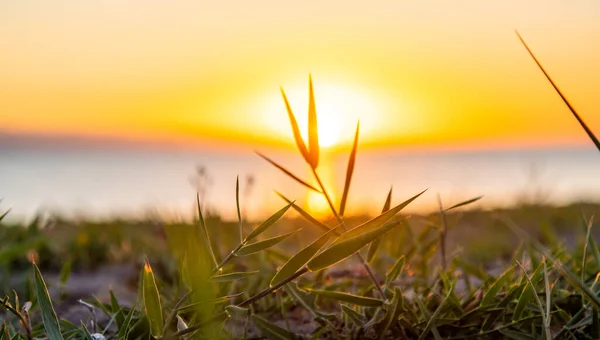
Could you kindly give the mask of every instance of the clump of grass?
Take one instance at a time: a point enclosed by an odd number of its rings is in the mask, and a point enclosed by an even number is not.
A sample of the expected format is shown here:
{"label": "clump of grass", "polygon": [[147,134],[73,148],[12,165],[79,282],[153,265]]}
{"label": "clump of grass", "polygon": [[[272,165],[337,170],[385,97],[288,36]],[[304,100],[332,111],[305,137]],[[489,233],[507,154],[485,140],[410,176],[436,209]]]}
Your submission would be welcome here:
{"label": "clump of grass", "polygon": [[[454,225],[448,217],[456,210],[478,201],[478,197],[444,208],[440,198],[438,218],[426,220],[419,229],[399,212],[424,193],[419,193],[394,206],[391,188],[386,197],[380,214],[366,222],[354,223],[344,215],[358,150],[359,123],[349,157],[341,203],[336,206],[318,174],[319,158],[318,125],[312,80],[309,79],[308,144],[302,139],[295,117],[283,90],[282,94],[298,150],[314,176],[314,185],[263,154],[258,154],[301,185],[324,196],[335,219],[335,224],[322,222],[281,193],[285,206],[245,234],[239,198],[239,178],[236,182],[237,224],[228,232],[234,241],[232,246],[217,237],[217,229],[205,221],[198,194],[196,222],[190,225],[168,224],[163,226],[175,278],[158,275],[151,260],[145,259],[139,276],[138,299],[132,304],[121,303],[112,292],[108,303],[93,299],[80,302],[92,311],[93,323],[76,325],[58,317],[51,294],[38,266],[33,264],[33,292],[22,305],[16,292],[0,300],[0,304],[8,313],[0,325],[0,340],[47,338],[52,339],[226,339],[237,338],[298,339],[302,338],[353,339],[538,339],[600,339],[600,305],[598,277],[590,268],[600,268],[600,249],[592,235],[592,219],[586,220],[581,254],[567,250],[548,229],[544,238],[553,242],[541,243],[505,214],[498,214],[498,222],[519,238],[523,245],[514,251],[506,269],[496,275],[461,258],[461,253],[449,253],[448,238]],[[283,218],[292,207],[305,221],[306,229],[284,230]],[[279,245],[307,232],[312,227],[318,236],[305,236],[297,252],[287,253],[277,249]],[[342,268],[339,263],[354,257],[364,274]],[[71,262],[63,264],[61,284],[68,280]],[[561,94],[575,116],[595,143],[595,137]],[[99,325],[95,318],[97,313],[104,313],[110,321]]]}

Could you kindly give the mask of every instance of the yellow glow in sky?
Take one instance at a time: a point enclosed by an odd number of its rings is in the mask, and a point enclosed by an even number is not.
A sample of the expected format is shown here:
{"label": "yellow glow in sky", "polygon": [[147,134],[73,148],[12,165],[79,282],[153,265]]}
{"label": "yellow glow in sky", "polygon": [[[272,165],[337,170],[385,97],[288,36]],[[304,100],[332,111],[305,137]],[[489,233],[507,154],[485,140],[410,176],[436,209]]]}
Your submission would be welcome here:
{"label": "yellow glow in sky", "polygon": [[169,140],[227,141],[291,146],[291,134],[278,87],[284,86],[301,124],[306,124],[307,76],[312,72],[320,120],[321,141],[324,146],[350,142],[357,119],[361,119],[361,142],[365,145],[423,145],[437,147],[453,144],[465,146],[586,143],[586,137],[526,53],[513,32],[517,28],[592,129],[600,129],[600,98],[596,91],[600,77],[600,24],[597,19],[600,3],[594,0],[572,2],[558,1],[380,1],[376,2],[318,1],[287,2],[268,0],[247,2],[155,1],[0,1],[0,112],[1,130],[53,134],[71,134]]}

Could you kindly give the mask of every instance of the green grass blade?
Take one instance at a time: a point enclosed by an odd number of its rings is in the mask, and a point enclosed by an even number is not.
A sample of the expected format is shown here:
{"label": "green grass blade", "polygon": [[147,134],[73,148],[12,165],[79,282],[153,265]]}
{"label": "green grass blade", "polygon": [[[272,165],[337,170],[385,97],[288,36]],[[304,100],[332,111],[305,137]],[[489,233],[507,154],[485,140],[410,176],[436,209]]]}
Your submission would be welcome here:
{"label": "green grass blade", "polygon": [[320,296],[351,304],[359,306],[372,307],[378,307],[383,305],[384,301],[375,298],[365,297],[347,293],[334,291],[324,290],[318,290],[308,289],[308,291],[317,295]]}
{"label": "green grass blade", "polygon": [[296,181],[307,188],[319,193],[321,193],[321,191],[315,187],[303,180],[298,177],[284,167],[280,165],[276,162],[264,155],[259,152],[255,152],[256,154],[277,168]]}
{"label": "green grass blade", "polygon": [[580,280],[579,280],[575,274],[566,268],[557,260],[547,254],[548,257],[553,263],[555,269],[576,289],[581,293],[589,300],[591,305],[596,309],[600,310],[600,298],[588,287]]}
{"label": "green grass blade", "polygon": [[332,245],[309,261],[307,266],[310,271],[316,271],[321,270],[337,263],[352,255],[368,244],[401,224],[398,220],[384,225],[374,230],[369,231],[365,233],[354,236],[343,241]]}
{"label": "green grass blade", "polygon": [[219,267],[218,266],[218,262],[214,253],[211,241],[205,221],[203,215],[201,207],[200,198],[199,193],[196,193],[196,198],[198,218],[199,225],[201,229],[201,236],[204,242],[213,262],[215,268]]}
{"label": "green grass blade", "polygon": [[341,308],[343,315],[345,315],[351,323],[358,327],[362,327],[366,321],[366,320],[365,316],[351,308],[346,305],[342,305]]}
{"label": "green grass blade", "polygon": [[157,338],[161,338],[163,334],[163,321],[164,323],[162,308],[158,289],[152,269],[147,259],[146,258],[144,266],[142,282],[143,296],[143,302],[145,311],[150,327],[150,331],[153,337]]}
{"label": "green grass blade", "polygon": [[483,198],[483,196],[479,196],[459,203],[452,206],[444,210],[446,212],[454,209],[468,205],[473,203],[476,202],[482,198]]}
{"label": "green grass blade", "polygon": [[334,230],[330,230],[322,235],[316,240],[301,250],[286,262],[283,266],[275,275],[271,281],[269,286],[273,286],[288,277],[292,275],[302,267],[309,261],[313,258],[318,251],[321,250],[333,235]]}
{"label": "green grass blade", "polygon": [[59,281],[62,286],[66,285],[67,281],[68,281],[71,274],[73,261],[71,259],[67,259],[61,268],[60,275],[60,281]]}
{"label": "green grass blade", "polygon": [[551,315],[552,299],[552,291],[550,286],[548,270],[545,259],[543,259],[544,275],[544,280],[546,299],[546,318],[545,329],[548,339],[551,339],[552,335],[550,325],[551,327],[551,321],[552,313]]}
{"label": "green grass blade", "polygon": [[302,229],[298,229],[289,233],[266,239],[265,240],[248,244],[240,248],[235,254],[237,256],[244,256],[258,252],[269,248],[281,242],[290,236]]}
{"label": "green grass blade", "polygon": [[287,293],[291,296],[307,310],[309,311],[313,318],[318,318],[318,313],[316,309],[314,295],[313,295],[302,290],[297,286],[297,283],[291,283],[284,286]]}
{"label": "green grass blade", "polygon": [[402,272],[405,265],[405,256],[401,256],[396,262],[392,268],[389,273],[386,274],[385,286],[389,286],[394,280],[396,280]]}
{"label": "green grass blade", "polygon": [[454,286],[455,285],[451,286],[448,292],[440,304],[431,316],[430,316],[428,321],[422,333],[419,338],[420,339],[424,339],[436,324],[437,319],[438,317],[444,309],[448,301],[454,292]]}
{"label": "green grass blade", "polygon": [[252,315],[252,320],[263,336],[270,340],[289,340],[296,339],[295,335],[287,330],[267,320],[260,316],[256,315]]}
{"label": "green grass blade", "polygon": [[35,291],[42,316],[42,321],[47,334],[50,340],[62,340],[63,338],[60,329],[60,324],[54,309],[52,303],[46,284],[37,265],[33,264],[34,269]]}
{"label": "green grass blade", "polygon": [[259,271],[253,271],[251,272],[236,272],[218,275],[210,276],[210,280],[214,282],[221,282],[219,283],[241,280],[259,273]]}
{"label": "green grass blade", "polygon": [[239,196],[239,174],[236,178],[236,205],[238,220],[239,224],[239,228],[240,242],[243,242],[243,221],[241,215],[240,203]]}
{"label": "green grass blade", "polygon": [[[377,253],[378,250],[381,242],[381,239],[377,239],[371,243],[369,247],[367,258],[367,262],[371,263]],[[391,204],[392,192],[393,188],[390,188],[390,191],[389,191],[385,201],[384,206],[382,210],[382,214],[390,210]]]}
{"label": "green grass blade", "polygon": [[298,125],[297,121],[288,100],[283,88],[280,88],[281,93],[285,104],[289,119],[295,141],[298,148],[305,161],[310,164],[310,156],[308,150],[302,137]]}
{"label": "green grass blade", "polygon": [[80,323],[81,328],[81,332],[83,335],[84,339],[89,340],[94,340],[94,338],[83,322],[82,320]]}
{"label": "green grass blade", "polygon": [[521,42],[542,72],[566,105],[589,137],[595,145],[600,152],[600,142],[591,130],[585,123],[579,115],[554,82],[538,60],[518,32],[516,33]]}
{"label": "green grass blade", "polygon": [[397,322],[399,316],[402,311],[403,300],[404,301],[401,289],[399,287],[395,287],[393,295],[392,300],[388,308],[386,315],[386,323],[383,329],[380,334],[380,339],[385,339],[388,330],[392,327],[394,322]]}
{"label": "green grass blade", "polygon": [[276,191],[277,196],[278,195],[289,204],[291,205],[294,210],[295,210],[308,221],[310,222],[321,229],[326,232],[332,229],[326,225],[320,222],[313,217],[307,212],[297,205],[292,201],[287,198],[282,194]]}
{"label": "green grass blade", "polygon": [[122,325],[119,325],[119,331],[117,337],[118,340],[126,340],[131,329],[130,326],[135,314],[135,310],[136,306],[134,305],[127,314]]}
{"label": "green grass blade", "polygon": [[342,198],[340,204],[339,215],[343,216],[345,211],[347,199],[349,192],[350,186],[355,165],[358,142],[360,124],[360,120],[357,124],[353,145],[350,155],[347,167],[344,188]]}
{"label": "green grass blade", "polygon": [[504,271],[501,275],[487,290],[481,301],[480,306],[482,307],[495,305],[495,301],[496,297],[509,278],[509,276],[515,267],[516,266],[512,266]]}
{"label": "green grass blade", "polygon": [[117,299],[112,290],[110,290],[111,307],[111,311],[115,316],[115,321],[118,327],[120,327],[124,324],[125,318],[123,311]]}
{"label": "green grass blade", "polygon": [[313,84],[312,80],[312,76],[309,75],[309,95],[308,118],[308,146],[309,162],[312,168],[315,169],[318,167],[319,159],[319,151],[318,124],[314,94]]}
{"label": "green grass blade", "polygon": [[404,208],[421,195],[426,191],[423,191],[398,205],[384,213],[354,228],[349,230],[336,239],[334,243],[339,243],[355,236],[375,229],[379,227],[388,221]]}
{"label": "green grass blade", "polygon": [[284,207],[272,215],[268,218],[256,228],[244,239],[243,243],[249,242],[264,232],[274,224],[288,211],[292,204],[289,204]]}
{"label": "green grass blade", "polygon": [[[524,276],[527,281],[528,285],[530,288],[533,296],[534,296],[543,319],[543,326],[548,328],[545,329],[545,335],[547,340],[551,340],[552,339],[551,330],[550,332],[549,326],[546,320],[547,320],[547,315],[546,315],[541,301],[537,293],[534,285],[528,275],[526,270],[521,264],[518,260],[516,264],[520,267],[524,274]],[[545,262],[543,262],[544,266],[545,268]]]}

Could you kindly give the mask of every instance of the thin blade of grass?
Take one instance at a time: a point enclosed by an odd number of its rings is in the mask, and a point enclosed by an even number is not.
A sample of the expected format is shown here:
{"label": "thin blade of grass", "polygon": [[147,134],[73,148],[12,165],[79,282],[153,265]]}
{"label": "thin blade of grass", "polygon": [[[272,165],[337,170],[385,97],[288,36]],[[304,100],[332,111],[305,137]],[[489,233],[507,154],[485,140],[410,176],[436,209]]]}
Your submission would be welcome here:
{"label": "thin blade of grass", "polygon": [[310,271],[318,271],[324,269],[341,261],[352,255],[368,244],[401,224],[400,221],[395,221],[384,225],[376,229],[354,236],[343,241],[332,245],[316,256],[308,262],[307,267]]}
{"label": "thin blade of grass", "polygon": [[241,215],[240,205],[239,194],[239,174],[236,178],[236,205],[237,213],[239,224],[239,228],[240,242],[243,242],[244,238],[243,237],[243,221]]}
{"label": "thin blade of grass", "polygon": [[143,290],[143,302],[145,311],[150,327],[150,331],[153,337],[157,338],[161,338],[163,334],[163,323],[164,321],[158,288],[155,279],[153,271],[147,259],[145,261],[142,280],[143,284],[142,288]]}
{"label": "thin blade of grass", "polygon": [[403,301],[404,301],[401,289],[399,287],[395,287],[391,303],[389,304],[385,318],[386,322],[384,327],[380,334],[380,338],[381,340],[385,339],[387,335],[387,331],[392,327],[394,322],[397,322],[402,310]]}
{"label": "thin blade of grass", "polygon": [[119,325],[119,331],[117,337],[118,340],[124,340],[128,338],[128,334],[131,329],[130,326],[131,323],[135,314],[135,310],[136,306],[135,305],[131,307],[131,308],[127,314],[122,325]]}
{"label": "thin blade of grass", "polygon": [[243,241],[243,243],[249,242],[264,232],[279,220],[289,209],[293,203],[291,203],[282,208],[268,218],[250,233]]}
{"label": "thin blade of grass", "polygon": [[34,270],[35,294],[39,304],[42,317],[42,321],[48,337],[52,340],[62,340],[63,338],[60,329],[60,325],[55,311],[45,282],[37,265],[33,263]]}
{"label": "thin blade of grass", "polygon": [[[539,309],[542,316],[545,332],[544,332],[547,340],[551,340],[552,338],[551,332],[549,328],[549,326],[547,322],[547,316],[545,312],[541,301],[535,289],[535,287],[528,275],[526,270],[521,264],[519,261],[516,261],[517,265],[521,268],[524,274],[525,279],[526,279],[528,284],[537,303]],[[545,266],[545,261],[544,264]]]}
{"label": "thin blade of grass", "polygon": [[281,242],[290,236],[302,229],[299,229],[288,233],[270,238],[261,241],[248,244],[240,248],[235,254],[237,256],[244,256],[252,254],[269,248]]}
{"label": "thin blade of grass", "polygon": [[280,88],[281,93],[285,104],[293,134],[296,144],[299,150],[306,162],[310,164],[310,157],[309,152],[301,135],[299,127],[296,119],[283,88]]}
{"label": "thin blade of grass", "polygon": [[321,191],[313,186],[309,184],[305,181],[301,179],[285,168],[269,158],[261,153],[256,151],[255,153],[262,158],[277,168],[296,181],[302,185],[318,193],[321,193]]}
{"label": "thin blade of grass", "polygon": [[[367,257],[367,262],[371,263],[377,253],[378,250],[380,245],[381,239],[377,239],[370,244]],[[390,210],[391,206],[391,201],[393,188],[390,188],[390,191],[389,191],[385,201],[384,206],[382,210],[382,214]]]}
{"label": "thin blade of grass", "polygon": [[309,162],[312,168],[315,169],[318,167],[319,159],[319,151],[318,124],[314,94],[313,84],[311,75],[309,75],[309,95],[308,118],[308,151],[310,162]]}
{"label": "thin blade of grass", "polygon": [[374,307],[378,307],[383,305],[384,301],[378,299],[367,297],[360,296],[352,294],[342,292],[325,290],[320,290],[308,289],[308,291],[315,294],[319,296],[325,297],[339,301],[359,306]]}
{"label": "thin blade of grass", "polygon": [[214,282],[221,282],[219,283],[241,280],[259,273],[259,271],[252,271],[250,272],[235,272],[224,274],[218,275],[214,275],[210,277],[210,280]]}
{"label": "thin blade of grass", "polygon": [[386,276],[385,285],[388,286],[395,280],[397,279],[400,274],[401,274],[405,264],[405,260],[406,260],[405,256],[401,256],[396,262],[390,271]]}
{"label": "thin blade of grass", "polygon": [[475,202],[476,202],[482,198],[483,198],[483,196],[479,196],[459,203],[452,206],[444,210],[446,212],[451,210],[454,209],[471,204]]}
{"label": "thin blade of grass", "polygon": [[585,123],[567,99],[554,82],[538,60],[533,53],[517,30],[516,33],[521,42],[542,72],[566,105],[589,137],[595,145],[600,152],[600,142],[591,130]]}
{"label": "thin blade of grass", "polygon": [[422,191],[422,192],[410,198],[402,203],[372,219],[354,228],[347,231],[334,241],[334,244],[342,242],[357,235],[362,234],[368,231],[375,229],[379,227],[388,221],[399,212],[426,191]]}
{"label": "thin blade of grass", "polygon": [[196,193],[196,198],[198,217],[199,223],[201,230],[201,236],[204,242],[214,264],[215,268],[218,267],[218,262],[216,258],[208,232],[207,227],[203,215],[200,202],[200,198],[199,193]]}
{"label": "thin blade of grass", "polygon": [[353,145],[350,155],[347,167],[344,188],[342,198],[340,204],[339,215],[343,216],[345,211],[347,199],[349,192],[350,186],[355,165],[358,142],[360,124],[360,120],[357,124]]}
{"label": "thin blade of grass", "polygon": [[12,209],[8,209],[8,210],[1,214],[0,217],[0,221],[1,221],[8,215],[11,210]]}
{"label": "thin blade of grass", "polygon": [[591,230],[593,223],[594,218],[593,214],[589,220],[588,219],[586,230],[586,236],[583,250],[581,270],[581,281],[584,282],[585,280],[586,265],[587,263],[588,248],[590,241],[591,234]]}
{"label": "thin blade of grass", "polygon": [[496,297],[509,278],[509,275],[516,266],[512,266],[504,271],[501,275],[487,290],[480,303],[481,308],[482,307],[494,305],[494,301]]}
{"label": "thin blade of grass", "polygon": [[270,286],[273,286],[289,276],[292,275],[300,269],[309,261],[313,258],[318,251],[321,250],[333,235],[334,230],[330,230],[321,236],[311,244],[301,250],[286,262],[280,270],[276,274],[270,282]]}
{"label": "thin blade of grass", "polygon": [[551,322],[551,305],[552,307],[551,300],[551,288],[550,286],[548,270],[545,259],[543,259],[544,275],[545,292],[546,298],[546,320],[545,328],[547,336],[550,340],[551,336],[551,328],[550,330]]}
{"label": "thin blade of grass", "polygon": [[[326,225],[320,222],[313,217],[307,212],[297,205],[292,201],[287,198],[282,194],[276,191],[275,191],[278,196],[279,196],[289,204],[302,216],[308,221],[310,222],[321,229],[326,232],[332,229]],[[338,234],[337,232],[334,233]]]}
{"label": "thin blade of grass", "polygon": [[[429,318],[427,323],[424,329],[419,338],[420,339],[424,339],[433,328],[435,328],[437,318],[444,309],[445,306],[452,295],[454,291],[455,286],[454,285],[450,287],[448,292],[437,308],[434,312]],[[433,334],[437,338],[439,335]]]}
{"label": "thin blade of grass", "polygon": [[342,305],[341,308],[343,315],[345,315],[351,323],[358,327],[362,327],[366,321],[366,320],[365,316],[351,308],[346,305]]}

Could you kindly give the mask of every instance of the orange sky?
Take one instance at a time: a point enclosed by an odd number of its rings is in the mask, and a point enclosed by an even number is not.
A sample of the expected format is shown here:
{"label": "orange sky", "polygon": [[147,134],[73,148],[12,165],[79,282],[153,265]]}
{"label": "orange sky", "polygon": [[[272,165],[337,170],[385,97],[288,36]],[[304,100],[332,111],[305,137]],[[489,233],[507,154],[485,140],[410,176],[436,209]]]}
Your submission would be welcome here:
{"label": "orange sky", "polygon": [[293,142],[278,87],[284,86],[301,122],[305,122],[307,102],[307,76],[313,73],[318,111],[327,126],[340,126],[331,132],[344,142],[351,138],[357,118],[361,119],[362,143],[372,145],[457,146],[466,147],[587,143],[586,137],[518,41],[513,31],[517,28],[592,129],[600,130],[600,62],[599,1],[373,1],[305,1],[292,3],[283,1],[99,1],[0,1],[0,117],[2,130],[42,133],[92,135],[171,140],[221,140],[278,145]]}

